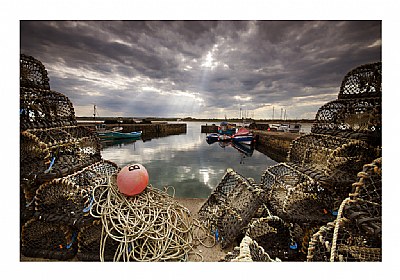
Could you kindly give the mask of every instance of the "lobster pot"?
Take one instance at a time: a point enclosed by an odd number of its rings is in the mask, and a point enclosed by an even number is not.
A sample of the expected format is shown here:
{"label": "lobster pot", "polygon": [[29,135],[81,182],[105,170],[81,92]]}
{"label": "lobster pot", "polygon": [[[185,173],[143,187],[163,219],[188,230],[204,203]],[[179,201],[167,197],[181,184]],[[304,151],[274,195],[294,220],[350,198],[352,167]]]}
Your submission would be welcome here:
{"label": "lobster pot", "polygon": [[309,243],[307,258],[307,261],[329,262],[330,258],[332,244],[335,222],[330,222],[325,225],[321,226],[319,230],[312,237]]}
{"label": "lobster pot", "polygon": [[343,203],[343,214],[334,222],[329,223],[321,228],[316,234],[314,234],[309,245],[307,261],[343,261],[347,262],[356,261],[381,261],[382,257],[381,232],[381,211],[380,206],[359,200],[352,200],[346,199]]}
{"label": "lobster pot", "polygon": [[381,61],[376,63],[362,65],[348,72],[342,81],[339,94],[337,99],[349,99],[369,97],[381,97],[382,91],[382,65]]}
{"label": "lobster pot", "polygon": [[77,124],[73,106],[69,99],[63,94],[50,90],[49,80],[46,69],[42,63],[32,57],[21,54],[20,59],[20,130],[22,131],[27,129],[40,128],[60,127],[63,126],[73,126]]}
{"label": "lobster pot", "polygon": [[29,257],[62,260],[67,260],[73,258],[76,254],[78,249],[77,238],[78,230],[74,227],[65,224],[61,222],[46,222],[37,218],[32,218],[23,225],[21,233],[21,252],[24,256]]}
{"label": "lobster pot", "polygon": [[219,183],[199,211],[199,215],[200,219],[210,226],[212,232],[215,233],[216,239],[220,241],[223,249],[236,239],[241,233],[242,228],[246,226],[250,221],[260,207],[259,193],[261,190],[257,187],[253,181],[245,178],[233,170],[229,168]]}
{"label": "lobster pot", "polygon": [[258,245],[262,247],[266,253],[273,258],[278,258],[285,261],[292,261],[296,260],[298,251],[298,243],[293,235],[291,227],[280,218],[276,216],[270,216],[259,218],[252,220],[247,227],[246,236],[249,236],[252,240],[256,241]]}
{"label": "lobster pot", "polygon": [[267,252],[262,248],[264,247],[259,246],[257,242],[249,237],[250,236],[245,236],[242,240],[239,247],[235,247],[233,252],[228,252],[222,261],[225,262],[276,262],[276,261],[280,262],[281,260],[277,258],[275,260],[271,258]]}
{"label": "lobster pot", "polygon": [[58,178],[46,183],[42,184],[36,192],[35,205],[36,215],[47,221],[61,221],[68,224],[80,227],[85,223],[93,219],[89,212],[94,200],[93,191],[95,187],[103,184],[107,184],[109,176],[116,173],[119,169],[115,163],[108,161],[102,160],[72,174],[62,178]]}
{"label": "lobster pot", "polygon": [[337,219],[320,228],[318,232],[313,236],[309,246],[307,260],[310,261],[381,261],[381,246],[382,235],[381,231],[382,223],[382,208],[381,191],[382,187],[381,164],[382,158],[378,158],[369,164],[365,164],[361,172],[358,173],[359,180],[353,184],[353,192],[341,204]]}
{"label": "lobster pot", "polygon": [[300,224],[307,223],[325,223],[335,218],[331,213],[333,206],[333,201],[330,192],[322,187],[319,183],[307,175],[284,163],[268,167],[261,178],[261,186],[264,191],[262,198],[264,202],[271,211],[271,214],[279,217],[288,222],[295,222]]}
{"label": "lobster pot", "polygon": [[381,121],[382,115],[381,102],[381,98],[375,97],[370,98],[356,99],[341,99],[329,102],[320,107],[316,115],[315,120],[311,129],[311,133],[324,134],[366,141],[372,145],[377,146],[381,145]]}
{"label": "lobster pot", "polygon": [[[81,228],[78,237],[78,247],[77,258],[82,261],[100,261],[100,246],[102,231],[102,225],[100,220],[95,220],[89,225]],[[112,238],[108,238],[104,247],[104,261],[113,261],[115,252],[117,251],[119,244],[120,243]]]}
{"label": "lobster pot", "polygon": [[382,204],[382,172],[381,168],[382,164],[382,157],[374,160],[371,164],[365,164],[362,171],[358,173],[359,181],[353,184],[353,191],[351,195],[352,197],[373,203]]}
{"label": "lobster pot", "polygon": [[20,172],[22,188],[28,201],[32,199],[38,186],[43,183],[52,179],[66,176],[100,160],[101,159],[99,138],[86,127],[70,126],[69,127],[40,129],[30,129],[21,133],[21,142],[20,149],[21,161]]}
{"label": "lobster pot", "polygon": [[357,179],[357,174],[362,168],[365,163],[373,160],[379,152],[375,149],[367,144],[363,141],[327,135],[315,134],[308,134],[297,139],[292,142],[288,157],[291,163],[299,167],[302,171],[305,169],[316,170],[316,173],[325,175],[321,183],[338,193],[344,193],[345,197],[341,197],[340,201],[346,197],[351,189],[351,184]]}
{"label": "lobster pot", "polygon": [[50,89],[49,80],[47,72],[44,66],[40,61],[36,59],[31,56],[28,56],[21,53],[20,58],[20,86],[25,87],[41,88],[46,89]]}
{"label": "lobster pot", "polygon": [[34,204],[32,200],[31,201],[27,201],[24,193],[22,189],[20,191],[20,227],[21,227],[30,219],[34,216]]}
{"label": "lobster pot", "polygon": [[72,104],[68,98],[64,94],[54,91],[48,89],[20,87],[20,130],[22,131],[27,129],[59,127],[66,126],[72,126],[77,125],[74,109]]}

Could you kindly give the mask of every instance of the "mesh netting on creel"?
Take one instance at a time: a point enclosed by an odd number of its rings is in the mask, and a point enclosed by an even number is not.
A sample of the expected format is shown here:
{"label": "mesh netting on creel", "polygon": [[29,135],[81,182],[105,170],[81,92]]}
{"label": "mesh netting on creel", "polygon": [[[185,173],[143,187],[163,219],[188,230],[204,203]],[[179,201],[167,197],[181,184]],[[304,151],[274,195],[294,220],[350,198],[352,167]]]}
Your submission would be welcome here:
{"label": "mesh netting on creel", "polygon": [[245,235],[248,236],[253,240],[257,242],[271,258],[278,258],[283,261],[293,261],[297,259],[298,245],[292,232],[291,225],[285,222],[277,216],[270,216],[253,219],[248,226]]}
{"label": "mesh netting on creel", "polygon": [[[78,235],[78,247],[77,258],[82,261],[100,261],[100,252],[102,236],[102,222],[98,219],[86,226],[82,227]],[[104,261],[113,261],[115,253],[118,249],[120,242],[109,237],[102,253],[103,255]],[[115,234],[117,232],[112,232]]]}
{"label": "mesh netting on creel", "polygon": [[371,163],[364,166],[363,171],[359,173],[359,181],[354,184],[355,192],[343,201],[339,209],[337,219],[320,228],[318,232],[314,234],[309,245],[307,260],[310,261],[381,261],[382,255],[382,224],[381,189],[382,184],[381,179],[381,158]]}
{"label": "mesh netting on creel", "polygon": [[46,89],[50,89],[49,83],[49,79],[46,70],[44,66],[40,61],[36,59],[31,56],[28,56],[21,53],[20,58],[20,86],[25,87],[39,88]]}
{"label": "mesh netting on creel", "polygon": [[354,198],[359,199],[373,203],[382,204],[382,158],[376,158],[373,162],[369,164],[365,164],[362,171],[358,173],[359,181],[353,184],[353,190],[350,196]]}
{"label": "mesh netting on creel", "polygon": [[356,99],[347,99],[335,100],[327,103],[320,107],[317,113],[311,129],[311,133],[326,134],[348,138],[362,140],[373,145],[381,145],[381,121],[382,115],[381,102],[381,98],[375,97],[370,98]]}
{"label": "mesh netting on creel", "polygon": [[93,219],[89,212],[95,198],[93,196],[93,189],[97,186],[106,182],[109,176],[116,173],[119,169],[117,165],[109,161],[103,160],[82,169],[70,175],[47,182],[40,186],[35,197],[35,215],[46,221],[54,222],[55,221],[62,221],[68,224],[79,227]]}
{"label": "mesh netting on creel", "polygon": [[259,193],[262,190],[251,180],[245,178],[229,167],[220,182],[213,191],[205,203],[203,204],[198,213],[200,218],[210,229],[221,243],[223,249],[240,236],[242,230],[250,221],[259,208],[260,204]]}
{"label": "mesh netting on creel", "polygon": [[71,101],[64,95],[54,91],[35,88],[28,88],[20,87],[20,130],[22,131],[27,129],[40,128],[45,128],[77,125],[74,111]]}
{"label": "mesh netting on creel", "polygon": [[20,138],[20,168],[21,190],[24,194],[27,202],[32,200],[39,185],[52,179],[66,176],[100,160],[101,159],[100,150],[100,144],[96,135],[85,127],[70,126],[70,127],[39,129],[30,129],[22,132]]}
{"label": "mesh netting on creel", "polygon": [[261,178],[261,185],[264,191],[262,197],[263,201],[270,210],[272,215],[280,217],[286,222],[293,223],[305,224],[312,223],[323,224],[334,219],[334,201],[330,191],[320,185],[316,180],[285,163],[281,163],[267,168]]}
{"label": "mesh netting on creel", "polygon": [[334,192],[340,199],[340,203],[348,194],[351,189],[351,184],[356,180],[358,172],[366,162],[370,162],[380,154],[380,149],[377,149],[360,140],[342,138],[329,135],[313,134],[309,134],[300,137],[293,141],[288,156],[291,165],[296,167],[301,172],[307,173],[306,170],[314,170],[320,184]]}
{"label": "mesh netting on creel", "polygon": [[45,68],[41,62],[29,56],[22,55],[20,57],[20,129],[21,131],[34,128],[45,128],[67,126],[73,126],[77,124],[73,106],[69,99],[63,94],[50,90],[49,81]]}
{"label": "mesh netting on creel", "polygon": [[259,246],[257,242],[249,237],[250,236],[245,236],[242,240],[239,247],[235,247],[233,252],[228,252],[226,256],[220,262],[280,262],[280,259],[276,258],[276,259],[271,258],[267,252],[266,253],[262,246]]}
{"label": "mesh netting on creel", "polygon": [[46,222],[34,217],[25,223],[22,228],[21,235],[21,252],[24,256],[29,257],[64,260],[72,259],[76,254],[78,249],[77,239],[78,229],[74,227],[61,222]]}
{"label": "mesh netting on creel", "polygon": [[321,107],[317,113],[311,131],[312,133],[327,134],[348,138],[363,140],[375,146],[381,145],[381,134],[382,112],[381,104],[382,94],[382,79],[381,62],[359,66],[347,73],[342,82],[337,100],[329,102]]}
{"label": "mesh netting on creel", "polygon": [[348,99],[368,97],[380,97],[382,92],[382,62],[376,62],[376,63],[361,65],[348,72],[342,81],[339,94],[337,99]]}
{"label": "mesh netting on creel", "polygon": [[378,206],[359,200],[346,200],[344,207],[343,215],[333,222],[329,223],[321,228],[312,238],[309,245],[307,260],[312,261],[381,261],[382,250],[381,243],[381,217],[377,215],[380,211]]}

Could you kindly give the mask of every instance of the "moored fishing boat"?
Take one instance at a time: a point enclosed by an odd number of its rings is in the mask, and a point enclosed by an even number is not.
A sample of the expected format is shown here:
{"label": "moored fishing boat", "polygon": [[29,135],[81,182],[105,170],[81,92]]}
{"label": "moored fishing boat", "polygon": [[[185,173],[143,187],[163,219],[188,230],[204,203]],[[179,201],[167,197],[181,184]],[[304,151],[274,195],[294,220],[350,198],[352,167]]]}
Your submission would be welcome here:
{"label": "moored fishing boat", "polygon": [[287,124],[270,124],[270,131],[285,132],[299,133],[301,129],[301,124],[297,123],[291,123]]}
{"label": "moored fishing boat", "polygon": [[132,132],[124,133],[117,131],[105,131],[103,132],[97,132],[97,135],[102,139],[140,139],[142,134],[142,131],[136,132]]}
{"label": "moored fishing boat", "polygon": [[232,136],[227,134],[219,134],[218,139],[218,140],[223,142],[228,141],[230,141],[232,138]]}
{"label": "moored fishing boat", "polygon": [[238,142],[249,145],[253,143],[254,139],[255,139],[253,134],[247,129],[243,127],[241,127],[231,138],[233,142]]}
{"label": "moored fishing boat", "polygon": [[219,141],[219,134],[217,133],[212,133],[206,136],[206,142],[209,144],[211,144],[217,141]]}
{"label": "moored fishing boat", "polygon": [[232,124],[225,121],[221,122],[218,128],[218,133],[222,135],[232,135],[236,133],[237,128],[236,128],[235,124]]}

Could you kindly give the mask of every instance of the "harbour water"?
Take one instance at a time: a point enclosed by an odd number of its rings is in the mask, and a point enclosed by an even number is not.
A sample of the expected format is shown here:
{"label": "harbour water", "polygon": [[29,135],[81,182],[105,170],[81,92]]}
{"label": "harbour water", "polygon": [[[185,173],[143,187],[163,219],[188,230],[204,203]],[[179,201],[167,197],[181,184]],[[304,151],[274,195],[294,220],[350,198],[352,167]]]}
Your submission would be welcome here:
{"label": "harbour water", "polygon": [[211,192],[220,181],[225,173],[227,168],[232,168],[243,176],[253,178],[256,182],[260,182],[261,176],[267,167],[278,163],[256,150],[245,153],[239,152],[238,148],[231,145],[223,146],[218,142],[211,144],[206,143],[206,134],[201,132],[201,126],[205,123],[197,122],[187,122],[187,134],[174,135],[148,140],[144,142],[140,140],[132,142],[119,142],[107,143],[101,152],[103,158],[114,162],[121,167],[134,163],[139,163],[145,166],[149,174],[149,182],[154,187],[162,189],[166,186],[172,186],[175,190],[175,197],[192,198],[207,198]]}

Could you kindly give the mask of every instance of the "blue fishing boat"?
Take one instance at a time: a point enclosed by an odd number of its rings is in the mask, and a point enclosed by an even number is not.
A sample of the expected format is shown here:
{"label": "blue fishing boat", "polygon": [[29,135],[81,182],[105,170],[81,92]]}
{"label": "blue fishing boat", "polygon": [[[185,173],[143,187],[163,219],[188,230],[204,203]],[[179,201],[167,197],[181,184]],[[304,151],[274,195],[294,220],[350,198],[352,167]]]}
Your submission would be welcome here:
{"label": "blue fishing boat", "polygon": [[232,138],[232,136],[227,134],[220,134],[219,133],[218,140],[223,142],[230,141]]}
{"label": "blue fishing boat", "polygon": [[107,140],[114,139],[140,139],[142,134],[142,131],[136,132],[132,132],[124,133],[117,131],[106,131],[102,132],[97,132],[97,135],[102,139],[109,139]]}
{"label": "blue fishing boat", "polygon": [[218,128],[218,133],[222,135],[231,135],[235,134],[237,129],[236,130],[236,125],[234,124],[229,123],[225,121],[224,121],[222,122],[221,122]]}
{"label": "blue fishing boat", "polygon": [[219,141],[219,134],[217,133],[212,133],[206,136],[206,142],[209,144],[211,144],[217,141]]}

